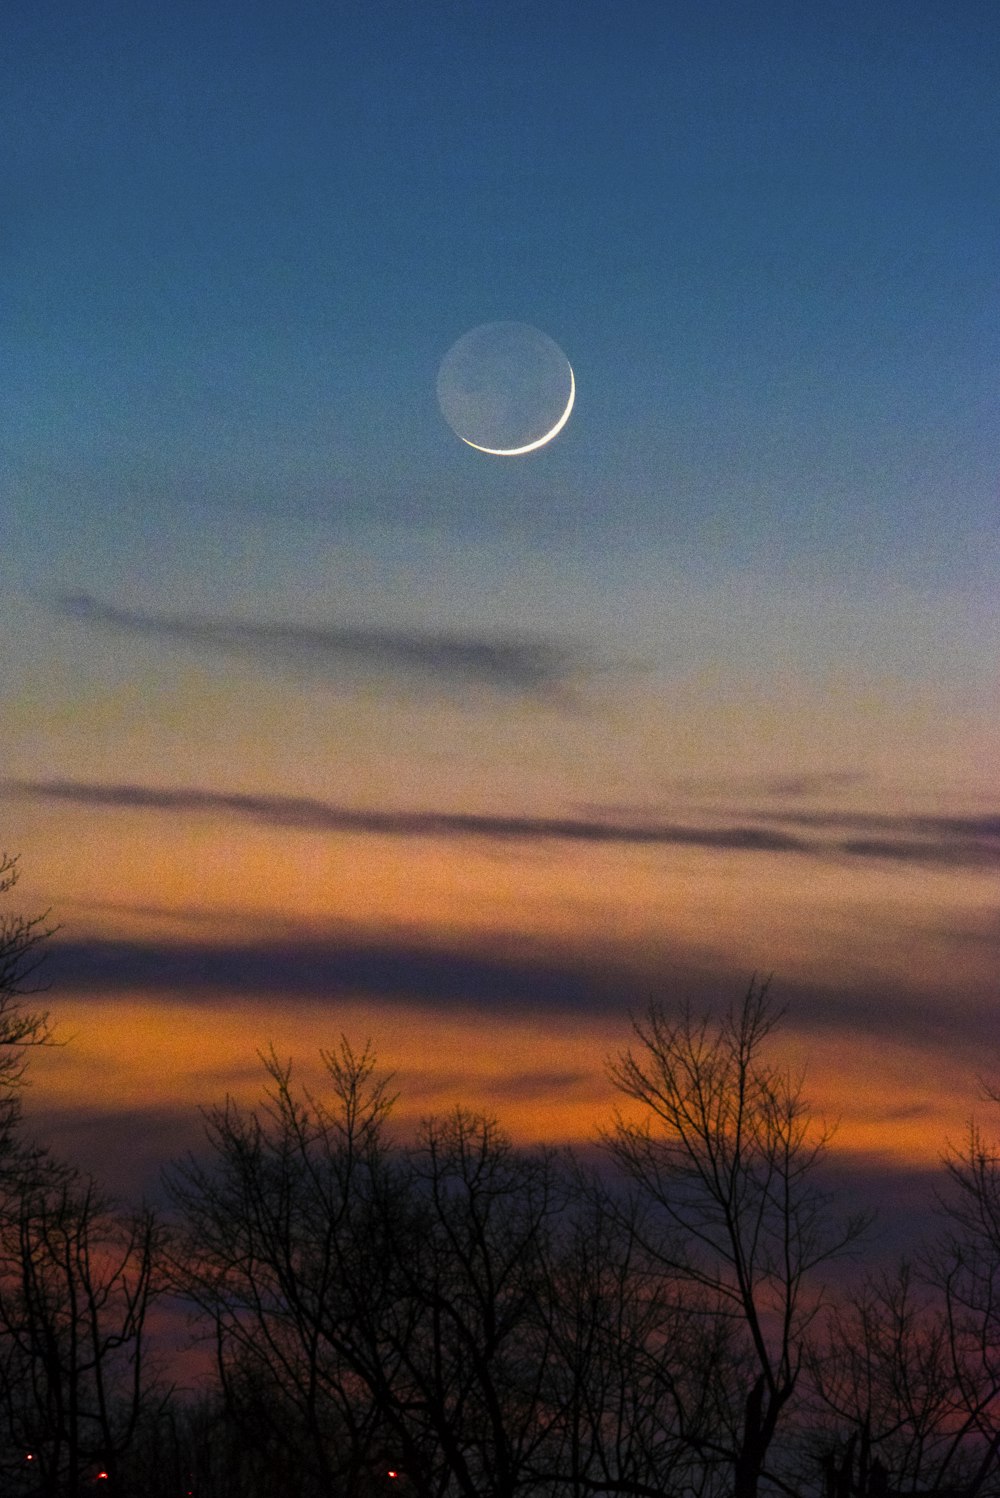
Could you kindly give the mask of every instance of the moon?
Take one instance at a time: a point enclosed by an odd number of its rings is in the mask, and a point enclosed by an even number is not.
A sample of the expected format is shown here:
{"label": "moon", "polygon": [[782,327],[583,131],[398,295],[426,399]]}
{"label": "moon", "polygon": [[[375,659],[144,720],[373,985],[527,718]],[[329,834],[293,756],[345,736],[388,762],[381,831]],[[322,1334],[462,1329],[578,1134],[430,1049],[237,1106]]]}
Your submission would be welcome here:
{"label": "moon", "polygon": [[546,446],[564,429],[573,409],[576,393],[575,374],[565,354],[550,337],[526,323],[494,322],[476,327],[457,340],[443,358],[437,378],[438,401],[444,418],[460,440],[474,449],[495,456],[521,456]]}

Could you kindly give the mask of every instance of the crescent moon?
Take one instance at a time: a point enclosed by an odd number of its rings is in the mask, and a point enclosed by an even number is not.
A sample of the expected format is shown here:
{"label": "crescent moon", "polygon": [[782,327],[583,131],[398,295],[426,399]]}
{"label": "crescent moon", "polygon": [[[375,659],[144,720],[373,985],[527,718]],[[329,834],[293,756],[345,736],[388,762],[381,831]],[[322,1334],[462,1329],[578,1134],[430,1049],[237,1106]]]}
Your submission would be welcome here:
{"label": "crescent moon", "polygon": [[547,433],[530,443],[513,449],[493,449],[479,445],[462,436],[461,440],[474,449],[491,455],[504,456],[513,456],[526,454],[542,447],[555,438],[568,422],[575,400],[575,379],[572,367],[567,363],[570,374],[570,391],[567,406],[557,422]]}

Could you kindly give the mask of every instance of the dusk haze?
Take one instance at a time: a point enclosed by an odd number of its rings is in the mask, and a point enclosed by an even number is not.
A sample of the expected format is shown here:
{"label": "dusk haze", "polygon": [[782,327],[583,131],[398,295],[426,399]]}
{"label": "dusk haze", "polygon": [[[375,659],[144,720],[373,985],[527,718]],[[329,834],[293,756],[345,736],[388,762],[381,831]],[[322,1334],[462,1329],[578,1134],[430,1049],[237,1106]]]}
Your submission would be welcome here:
{"label": "dusk haze", "polygon": [[269,1049],[311,1087],[343,1037],[392,1075],[398,1136],[460,1105],[498,1119],[517,1146],[571,1145],[590,1157],[622,1100],[609,1073],[652,1000],[668,1015],[723,1013],[763,980],[782,1019],[771,1044],[833,1136],[837,1167],[859,1205],[908,1211],[975,1115],[993,1127],[982,1087],[999,1086],[1000,836],[997,229],[1000,222],[1000,8],[977,0],[759,0],[6,0],[0,66],[4,193],[0,341],[0,847],[19,864],[5,909],[49,915],[44,998],[58,1042],[31,1055],[23,1126],[120,1192],[160,1200],[162,1167],[202,1143],[202,1108],[260,1098]]}

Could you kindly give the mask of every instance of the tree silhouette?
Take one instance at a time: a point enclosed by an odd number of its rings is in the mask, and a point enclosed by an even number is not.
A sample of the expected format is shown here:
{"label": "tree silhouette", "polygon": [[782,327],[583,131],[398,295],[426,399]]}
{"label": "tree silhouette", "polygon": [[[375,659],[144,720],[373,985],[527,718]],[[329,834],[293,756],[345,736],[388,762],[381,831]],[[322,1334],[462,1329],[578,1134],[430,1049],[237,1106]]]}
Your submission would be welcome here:
{"label": "tree silhouette", "polygon": [[[25,1006],[25,1000],[41,991],[36,976],[42,956],[40,948],[53,933],[45,914],[30,917],[6,914],[0,918],[0,1166],[14,1148],[16,1127],[21,1117],[20,1085],[24,1079],[27,1054],[31,1047],[51,1042],[51,1032],[47,1014]],[[17,859],[0,852],[0,896],[8,894],[18,879]]]}
{"label": "tree silhouette", "polygon": [[373,1351],[392,1307],[391,1264],[386,1250],[379,1196],[392,1188],[381,1184],[392,1168],[384,1127],[393,1101],[386,1082],[374,1076],[374,1060],[368,1053],[356,1054],[346,1044],[325,1056],[331,1092],[325,1099],[295,1088],[290,1071],[272,1056],[265,1062],[269,1083],[261,1107],[247,1111],[230,1101],[206,1114],[207,1158],[188,1157],[168,1174],[169,1190],[181,1217],[173,1255],[173,1283],[198,1311],[215,1347],[217,1371],[228,1411],[266,1462],[300,1472],[300,1492],[307,1494],[365,1487],[376,1454],[385,1443],[385,1391],[389,1374]]}
{"label": "tree silhouette", "polygon": [[552,1370],[554,1348],[541,1302],[554,1283],[547,1261],[550,1229],[566,1202],[557,1161],[551,1151],[517,1152],[492,1121],[462,1112],[427,1122],[412,1145],[392,1143],[385,1132],[391,1099],[367,1052],[357,1056],[346,1043],[325,1057],[333,1095],[328,1101],[293,1088],[289,1070],[269,1061],[271,1085],[263,1107],[247,1113],[231,1103],[207,1117],[211,1160],[188,1160],[173,1172],[171,1190],[185,1220],[176,1261],[177,1284],[213,1326],[222,1381],[232,1406],[239,1406],[249,1385],[270,1393],[270,1406],[299,1453],[312,1453],[305,1491],[373,1490],[391,1468],[406,1491],[424,1497],[510,1495],[533,1485],[558,1436]]}
{"label": "tree silhouette", "polygon": [[23,1183],[0,1228],[0,1420],[8,1441],[8,1480],[31,1454],[33,1490],[50,1498],[75,1498],[100,1470],[109,1498],[122,1494],[121,1465],[141,1420],[163,1395],[149,1369],[146,1316],[158,1290],[157,1268],[162,1233],[154,1213],[120,1214],[90,1179],[48,1160]]}
{"label": "tree silhouette", "polygon": [[813,1271],[850,1247],[868,1223],[860,1216],[838,1223],[816,1173],[830,1142],[826,1132],[812,1124],[796,1082],[766,1058],[766,1044],[780,1017],[770,1001],[766,984],[751,983],[743,1001],[714,1022],[685,1012],[675,1022],[655,1003],[633,1027],[638,1046],[623,1053],[610,1069],[618,1089],[643,1108],[640,1120],[620,1115],[605,1141],[612,1155],[654,1210],[636,1226],[646,1252],[681,1292],[693,1295],[706,1315],[728,1319],[738,1331],[738,1355],[730,1370],[729,1403],[714,1437],[703,1441],[703,1449],[731,1462],[734,1498],[756,1498],[776,1433],[796,1390],[808,1331],[822,1304]]}

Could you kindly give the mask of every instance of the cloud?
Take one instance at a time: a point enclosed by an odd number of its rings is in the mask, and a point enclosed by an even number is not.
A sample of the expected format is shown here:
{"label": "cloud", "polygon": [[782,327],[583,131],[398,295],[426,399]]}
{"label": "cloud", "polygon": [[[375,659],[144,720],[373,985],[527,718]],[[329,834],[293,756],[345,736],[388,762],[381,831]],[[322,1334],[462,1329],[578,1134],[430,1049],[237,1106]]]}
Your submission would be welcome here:
{"label": "cloud", "polygon": [[[558,1096],[568,1097],[593,1096],[608,1100],[610,1089],[603,1071],[565,1068],[535,1069],[532,1058],[527,1057],[526,1070],[490,1076],[488,1082],[479,1081],[488,1091],[491,1100],[497,1100],[501,1105],[528,1102],[550,1102]],[[422,1065],[419,1070],[407,1076],[400,1090],[404,1103],[421,1103],[426,1099],[440,1099],[456,1092],[456,1074],[454,1069],[435,1069]]]}
{"label": "cloud", "polygon": [[208,814],[231,816],[273,826],[312,831],[400,837],[479,838],[518,842],[559,841],[597,845],[618,844],[637,846],[694,846],[712,849],[757,852],[806,852],[815,845],[798,836],[771,829],[751,826],[699,827],[668,823],[574,817],[519,816],[437,811],[390,811],[352,808],[316,798],[220,792],[199,788],[164,789],[131,784],[95,784],[65,780],[0,782],[0,788],[19,796],[68,802],[83,806],[154,811],[179,815]]}
{"label": "cloud", "polygon": [[242,919],[243,913],[237,910],[222,910],[190,905],[181,906],[147,903],[132,903],[61,895],[59,901],[61,911],[66,909],[116,914],[136,918],[146,918],[175,925],[213,926],[217,929],[228,921]]}
{"label": "cloud", "polygon": [[994,951],[1000,957],[1000,911],[994,910],[976,913],[963,920],[954,919],[947,925],[940,926],[933,934],[939,939],[959,947],[977,948]]}
{"label": "cloud", "polygon": [[829,828],[914,835],[949,835],[959,838],[976,838],[1000,840],[1000,814],[994,813],[976,816],[890,814],[844,810],[803,812],[781,810],[762,813],[763,818],[813,828]]}
{"label": "cloud", "polygon": [[841,852],[851,857],[919,864],[976,868],[1000,868],[1000,815],[993,813],[973,816],[893,814],[849,811],[827,811],[805,812],[783,810],[760,814],[760,819],[784,826],[827,832],[831,831],[863,833],[868,835],[842,839],[837,846]]}
{"label": "cloud", "polygon": [[587,1071],[566,1070],[532,1071],[524,1074],[495,1079],[491,1085],[492,1091],[510,1101],[531,1100],[538,1098],[549,1098],[561,1092],[570,1092],[594,1086],[594,1079]]}
{"label": "cloud", "polygon": [[367,941],[304,935],[249,942],[182,942],[93,938],[53,940],[46,959],[45,977],[50,986],[100,994],[137,990],[183,996],[198,1004],[208,995],[238,996],[263,993],[275,999],[330,1001],[346,993],[434,1005],[544,1007],[560,1010],[601,1009],[602,994],[585,964],[538,957],[521,961],[493,951],[442,950],[407,942]]}
{"label": "cloud", "polygon": [[30,1097],[26,1120],[26,1133],[61,1159],[68,1160],[97,1179],[103,1188],[126,1200],[144,1200],[161,1206],[166,1201],[161,1180],[164,1163],[202,1144],[205,1132],[201,1115],[186,1102],[170,1107],[158,1104],[143,1108],[124,1108],[120,1104],[101,1107],[46,1106],[44,1095],[35,1093]]}
{"label": "cloud", "polygon": [[800,797],[851,790],[864,783],[869,778],[861,771],[822,771],[795,775],[775,776],[765,776],[758,782],[761,789],[768,795]]}
{"label": "cloud", "polygon": [[937,865],[945,867],[1000,867],[1000,847],[980,844],[974,839],[945,838],[916,841],[882,838],[847,839],[840,845],[843,852],[854,857],[912,864]]}
{"label": "cloud", "polygon": [[904,1121],[916,1118],[934,1117],[936,1111],[933,1105],[928,1102],[890,1108],[881,1110],[876,1116],[876,1121]]}
{"label": "cloud", "polygon": [[[19,797],[67,802],[80,806],[147,811],[181,816],[215,815],[301,831],[408,838],[485,839],[509,843],[546,842],[643,847],[683,846],[730,852],[811,855],[953,868],[986,869],[1000,868],[1000,818],[993,815],[974,817],[894,816],[844,812],[789,812],[753,813],[753,822],[699,825],[617,816],[525,816],[471,812],[364,809],[308,797],[218,791],[199,787],[164,788],[128,783],[97,784],[63,779],[0,782],[0,790]],[[878,832],[886,835],[859,837],[804,837],[803,829],[813,832]]]}
{"label": "cloud", "polygon": [[[277,1020],[283,1005],[309,1004],[332,1011],[339,1002],[361,1000],[500,1018],[521,1014],[605,1018],[642,1012],[653,995],[677,1011],[687,1003],[696,1012],[712,1012],[741,996],[751,975],[724,957],[709,967],[678,948],[652,956],[612,951],[595,942],[572,947],[517,949],[510,938],[486,936],[459,944],[432,943],[407,934],[269,930],[256,937],[213,940],[58,935],[49,945],[43,973],[48,990],[101,1000],[140,993],[146,1001],[234,1007],[265,994]],[[988,985],[947,994],[927,994],[901,980],[878,979],[877,991],[864,982],[778,981],[774,986],[775,999],[785,1009],[787,1030],[823,1037],[843,1033],[893,1041],[981,1063],[981,1036],[992,1015],[993,995]]]}
{"label": "cloud", "polygon": [[664,780],[662,784],[686,798],[710,796],[716,803],[742,804],[750,800],[756,807],[763,798],[770,800],[778,797],[802,800],[817,796],[835,796],[839,798],[872,782],[871,774],[862,770],[851,768],[813,771],[747,774],[734,771],[723,774],[690,774]]}
{"label": "cloud", "polygon": [[89,626],[253,659],[257,664],[277,670],[294,669],[335,682],[354,669],[381,676],[428,679],[459,686],[474,686],[504,693],[549,697],[565,691],[586,666],[580,651],[565,644],[517,636],[477,636],[450,632],[371,628],[337,624],[325,626],[271,622],[257,623],[193,615],[151,613],[103,604],[85,593],[60,595],[51,605],[57,613]]}
{"label": "cloud", "polygon": [[[838,1157],[835,1138],[832,1152],[822,1164],[824,1182],[843,1211],[874,1212],[874,1220],[861,1245],[867,1261],[893,1269],[901,1258],[912,1259],[916,1247],[922,1242],[931,1243],[941,1229],[940,1200],[949,1194],[949,1180],[942,1166],[895,1165],[876,1154],[867,1159],[853,1151],[849,1159]],[[833,1266],[835,1273],[849,1272],[853,1256],[839,1271]]]}

